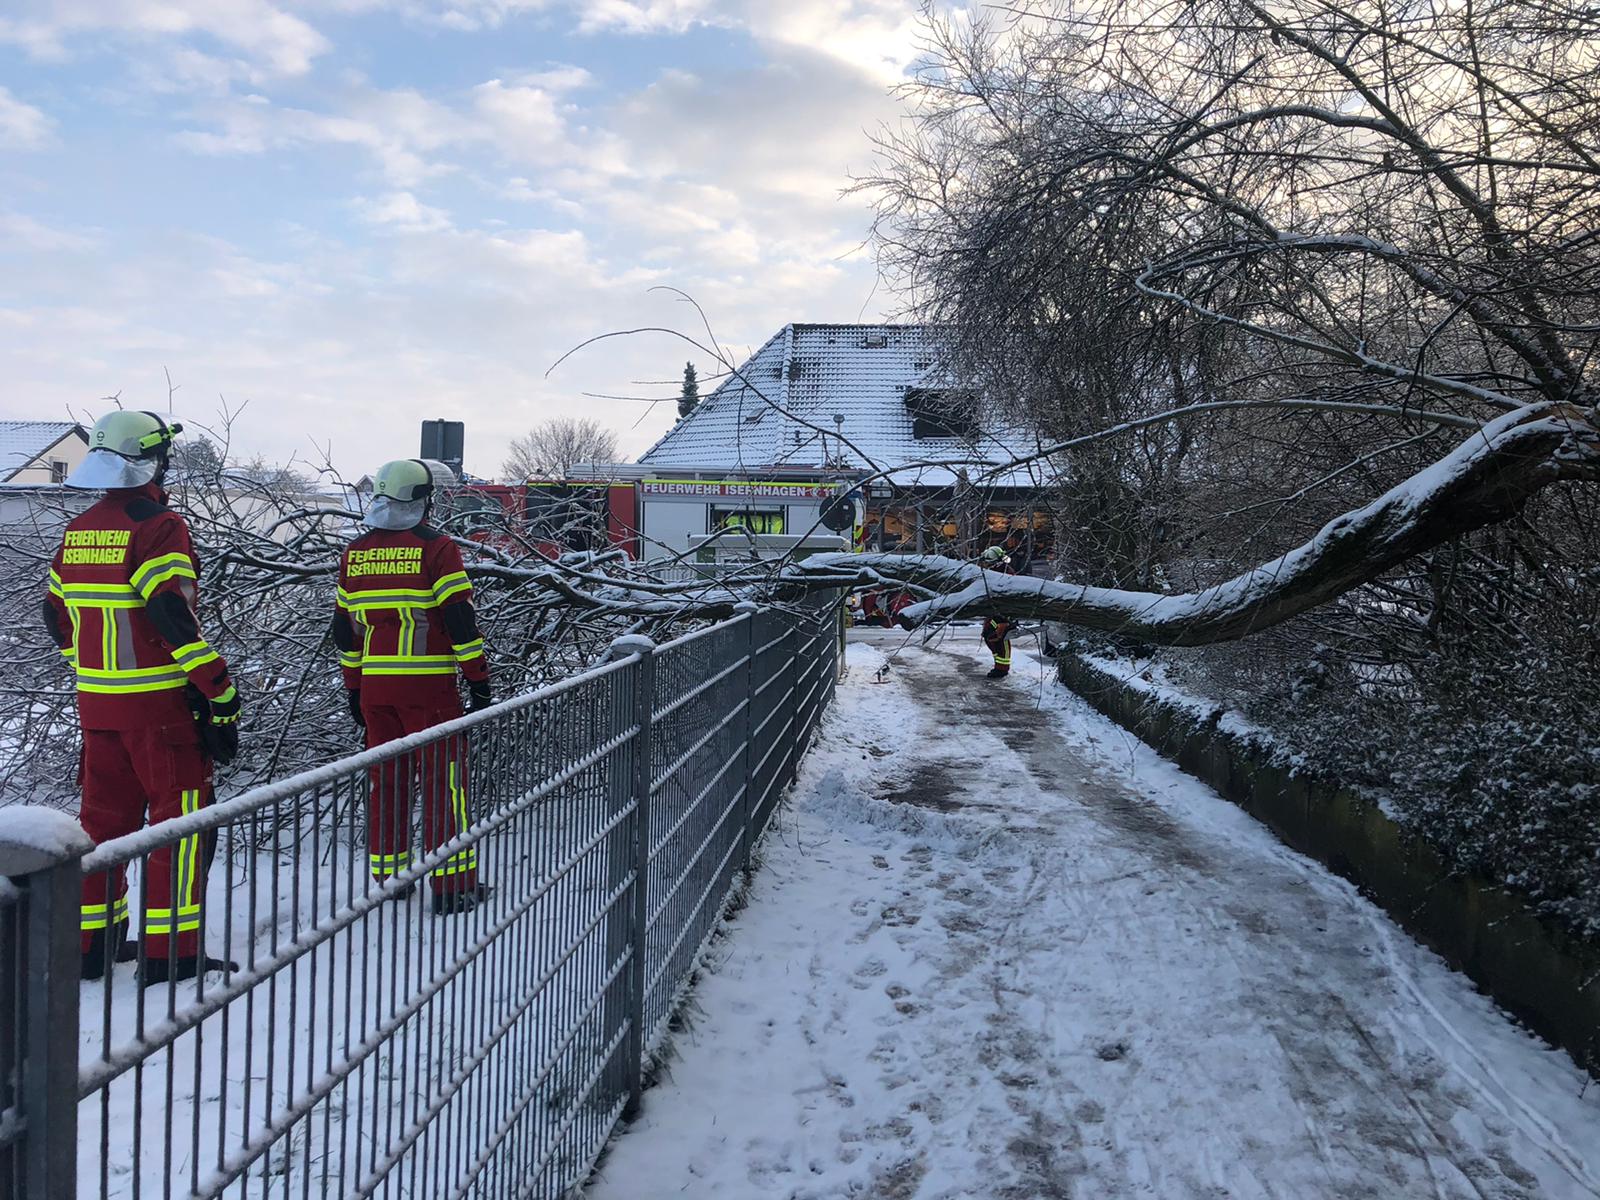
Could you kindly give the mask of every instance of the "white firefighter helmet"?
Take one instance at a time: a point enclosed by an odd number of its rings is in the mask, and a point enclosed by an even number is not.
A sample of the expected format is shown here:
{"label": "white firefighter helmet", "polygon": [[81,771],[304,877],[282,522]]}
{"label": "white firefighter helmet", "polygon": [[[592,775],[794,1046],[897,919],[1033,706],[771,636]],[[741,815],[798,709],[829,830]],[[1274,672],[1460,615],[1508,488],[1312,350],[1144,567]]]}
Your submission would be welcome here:
{"label": "white firefighter helmet", "polygon": [[992,545],[984,550],[980,555],[979,560],[982,566],[987,569],[997,568],[1009,561],[1009,557],[1003,547],[998,545]]}
{"label": "white firefighter helmet", "polygon": [[435,460],[409,459],[391,461],[382,465],[373,477],[373,497],[363,521],[372,528],[391,530],[405,530],[413,528],[423,521],[437,489],[453,486],[456,482],[455,474],[448,466]]}
{"label": "white firefighter helmet", "polygon": [[64,482],[70,487],[91,490],[141,487],[155,480],[166,465],[173,438],[183,427],[154,413],[130,410],[119,410],[107,414],[96,422],[89,435],[89,452]]}

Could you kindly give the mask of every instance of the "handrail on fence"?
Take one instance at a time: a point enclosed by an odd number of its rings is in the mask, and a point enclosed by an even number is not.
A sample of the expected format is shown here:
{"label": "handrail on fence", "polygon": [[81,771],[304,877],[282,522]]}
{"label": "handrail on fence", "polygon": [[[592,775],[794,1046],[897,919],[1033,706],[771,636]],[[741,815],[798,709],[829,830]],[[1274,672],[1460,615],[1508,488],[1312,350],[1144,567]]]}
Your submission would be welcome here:
{"label": "handrail on fence", "polygon": [[[619,638],[610,663],[418,734],[260,787],[91,849],[70,817],[11,809],[0,833],[0,1195],[33,1199],[83,1196],[448,1195],[561,1197],[584,1178],[618,1122],[637,1107],[645,1073],[702,950],[831,697],[839,666],[838,600],[823,595],[802,611],[751,610],[663,645]],[[134,960],[80,983],[86,944],[114,947],[138,924],[146,933]],[[176,979],[180,942],[216,956],[216,970]],[[168,910],[150,906],[151,877],[164,868]]]}

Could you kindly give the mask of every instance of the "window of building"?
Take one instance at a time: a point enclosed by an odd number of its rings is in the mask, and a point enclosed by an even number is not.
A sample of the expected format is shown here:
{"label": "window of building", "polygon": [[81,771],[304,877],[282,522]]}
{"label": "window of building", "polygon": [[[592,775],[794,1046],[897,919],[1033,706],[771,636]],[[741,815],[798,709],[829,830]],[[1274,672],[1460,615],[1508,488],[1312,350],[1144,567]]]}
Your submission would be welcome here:
{"label": "window of building", "polygon": [[724,508],[710,507],[709,512],[709,532],[716,532],[725,529],[743,529],[755,534],[772,535],[786,532],[784,509],[780,507],[760,507]]}
{"label": "window of building", "polygon": [[952,389],[908,388],[905,394],[905,403],[912,417],[914,438],[920,440],[936,438],[954,438],[969,440],[977,434],[975,397],[970,392]]}
{"label": "window of building", "polygon": [[64,461],[52,459],[49,463],[50,481],[57,484],[64,483],[69,471],[68,463]]}

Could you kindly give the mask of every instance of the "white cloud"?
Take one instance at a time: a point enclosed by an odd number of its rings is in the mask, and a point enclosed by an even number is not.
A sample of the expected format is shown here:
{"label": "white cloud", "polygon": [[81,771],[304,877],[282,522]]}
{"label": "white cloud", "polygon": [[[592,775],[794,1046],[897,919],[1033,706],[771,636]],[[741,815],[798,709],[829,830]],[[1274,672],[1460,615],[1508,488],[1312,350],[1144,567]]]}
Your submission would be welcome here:
{"label": "white cloud", "polygon": [[18,44],[40,58],[59,58],[69,53],[72,40],[91,34],[106,33],[139,39],[165,39],[204,35],[234,48],[253,62],[282,76],[307,73],[314,59],[330,49],[326,38],[305,21],[268,0],[6,0],[7,15],[0,17],[0,41]]}
{"label": "white cloud", "polygon": [[423,204],[409,192],[394,192],[378,198],[358,200],[355,205],[362,218],[370,224],[403,233],[430,233],[453,228],[448,212]]}
{"label": "white cloud", "polygon": [[412,19],[462,32],[476,32],[499,27],[511,18],[547,9],[552,6],[552,0],[399,0],[398,6],[401,12]]}
{"label": "white cloud", "polygon": [[453,169],[435,156],[438,150],[474,137],[472,128],[454,111],[411,90],[381,91],[362,87],[344,98],[342,111],[328,113],[274,105],[262,96],[248,96],[210,107],[207,112],[216,129],[187,130],[177,135],[179,144],[198,153],[216,155],[264,153],[269,150],[321,144],[359,148],[371,153],[387,181],[396,187],[411,188],[430,176]]}
{"label": "white cloud", "polygon": [[583,67],[571,64],[553,64],[545,69],[527,73],[518,77],[514,82],[558,93],[563,93],[593,86],[595,82],[593,74]]}
{"label": "white cloud", "polygon": [[741,191],[781,192],[830,205],[849,182],[849,168],[866,164],[872,151],[865,131],[895,112],[888,90],[858,71],[813,51],[790,50],[761,65],[701,76],[678,70],[664,71],[656,81],[618,105],[614,126],[627,139],[636,163],[656,173],[715,178],[737,187]]}
{"label": "white cloud", "polygon": [[583,28],[596,31],[610,29],[637,33],[682,32],[698,24],[742,29],[765,42],[814,51],[837,59],[884,81],[899,79],[918,54],[916,5],[901,0],[594,0],[570,0]]}
{"label": "white cloud", "polygon": [[[290,83],[275,64],[293,62],[199,28],[197,0],[171,0],[177,16],[161,49],[176,88],[197,93],[181,143],[204,155],[269,155],[292,171],[309,151],[321,150],[306,185],[324,189],[325,210],[355,215],[356,223],[291,229],[240,211],[238,246],[178,233],[117,239],[88,254],[90,239],[15,214],[0,218],[0,239],[22,248],[26,270],[0,279],[0,364],[18,395],[52,411],[124,388],[126,398],[159,397],[162,366],[171,367],[190,397],[224,393],[266,412],[240,430],[244,446],[280,456],[331,437],[340,466],[355,474],[385,457],[414,452],[417,419],[451,414],[469,421],[468,468],[490,474],[499,464],[497,444],[540,418],[578,409],[619,426],[630,453],[645,448],[671,419],[670,405],[649,413],[637,430],[638,405],[585,399],[584,392],[634,393],[643,379],[676,379],[691,348],[660,336],[602,343],[544,376],[553,360],[585,338],[616,328],[672,324],[697,333],[698,315],[650,287],[670,283],[699,299],[724,342],[750,348],[787,320],[873,320],[874,270],[865,255],[848,256],[868,226],[864,201],[837,195],[871,154],[864,130],[895,111],[885,84],[904,54],[896,31],[912,3],[722,0],[638,4],[387,0],[277,0],[308,21],[328,13],[388,9],[434,25],[418,35],[457,45],[439,23],[489,28],[522,12],[530,24],[566,24],[580,10],[593,28],[668,31],[700,21],[752,30],[760,47],[718,72],[653,71],[634,92],[601,89],[583,66],[505,63],[449,89],[392,82],[377,88],[340,58]],[[122,14],[99,27],[130,33],[129,12],[154,10],[157,0],[65,0],[63,8]],[[264,0],[217,0],[213,8],[239,13],[273,7]],[[322,168],[340,152],[358,167],[351,183]],[[591,43],[581,39],[545,52],[565,58]],[[11,33],[14,0],[0,0]]]}
{"label": "white cloud", "polygon": [[260,95],[237,97],[207,106],[202,112],[211,128],[192,128],[175,135],[180,146],[205,155],[251,154],[320,144],[358,148],[370,154],[389,185],[410,191],[431,177],[458,171],[466,157],[485,152],[516,168],[564,169],[577,182],[627,174],[629,170],[620,141],[607,130],[588,128],[562,92],[582,85],[572,70],[561,70],[550,87],[493,78],[451,98],[437,99],[410,89],[382,90],[358,82],[336,96],[325,111],[278,105]]}
{"label": "white cloud", "polygon": [[[469,468],[483,474],[497,470],[504,441],[544,417],[579,411],[618,426],[630,453],[644,449],[671,419],[667,406],[655,411],[635,430],[639,404],[590,400],[583,393],[636,393],[638,380],[675,378],[686,357],[702,358],[682,342],[657,336],[609,341],[577,355],[547,379],[550,364],[584,339],[609,330],[658,324],[695,330],[697,316],[669,297],[649,292],[657,282],[678,285],[704,302],[723,339],[742,347],[758,343],[785,319],[853,317],[870,287],[870,273],[825,262],[769,259],[745,271],[686,261],[644,265],[635,254],[611,260],[581,231],[535,228],[488,231],[427,227],[424,218],[403,235],[355,245],[307,231],[275,258],[212,239],[170,235],[119,253],[40,254],[7,282],[0,283],[0,319],[0,361],[10,384],[7,417],[95,406],[98,397],[122,390],[125,402],[161,400],[163,366],[183,385],[186,415],[203,419],[213,396],[252,403],[238,434],[240,450],[284,457],[331,438],[340,468],[355,475],[384,459],[414,452],[418,420],[443,415],[467,420]],[[407,209],[406,202],[379,196],[393,216]]]}
{"label": "white cloud", "polygon": [[13,252],[34,253],[85,253],[95,249],[102,243],[98,234],[75,231],[52,227],[24,214],[0,210],[0,247]]}
{"label": "white cloud", "polygon": [[41,110],[18,99],[4,86],[0,86],[0,149],[27,150],[40,148],[51,140],[54,122]]}

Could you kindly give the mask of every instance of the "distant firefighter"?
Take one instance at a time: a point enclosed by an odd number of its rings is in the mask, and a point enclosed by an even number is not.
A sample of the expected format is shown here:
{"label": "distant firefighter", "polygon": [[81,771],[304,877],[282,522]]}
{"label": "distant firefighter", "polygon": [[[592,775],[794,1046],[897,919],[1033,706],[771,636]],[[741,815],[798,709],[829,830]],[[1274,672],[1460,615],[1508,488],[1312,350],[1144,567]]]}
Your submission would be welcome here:
{"label": "distant firefighter", "polygon": [[[96,843],[199,809],[213,800],[213,763],[229,764],[237,751],[240,699],[225,662],[203,637],[196,617],[198,567],[186,521],[168,507],[162,485],[174,436],[182,427],[148,412],[116,411],[96,421],[84,461],[66,481],[67,487],[104,491],[103,497],[68,525],[50,571],[44,618],[52,638],[75,669],[83,741],[80,824]],[[153,852],[144,865],[142,983],[182,979],[227,965],[201,952],[201,918],[206,876],[215,843],[212,834],[195,834]],[[121,868],[84,877],[80,943],[83,978],[100,979],[111,964],[139,957],[130,940],[126,872]]]}
{"label": "distant firefighter", "polygon": [[[342,556],[333,626],[352,716],[364,729],[369,749],[463,715],[456,680],[457,670],[466,679],[473,712],[491,704],[489,670],[472,603],[472,587],[454,541],[426,524],[437,484],[454,481],[448,466],[425,460],[402,460],[385,463],[375,474],[374,497],[363,520],[371,530],[351,543]],[[413,788],[421,785],[423,853],[428,853],[457,836],[469,823],[466,741],[454,736],[372,769],[368,837],[371,874],[380,883],[407,869],[411,859],[410,834]],[[433,868],[430,878],[433,912],[443,915],[472,911],[490,892],[479,880],[476,849],[468,845]]]}
{"label": "distant firefighter", "polygon": [[[993,656],[993,666],[986,678],[997,679],[1007,676],[1011,667],[1012,651],[1010,635],[1016,623],[1008,617],[991,616],[984,618],[982,629],[982,640]],[[979,563],[985,570],[1000,571],[1011,574],[1016,572],[1010,557],[1003,546],[995,545],[987,548],[979,555]]]}

